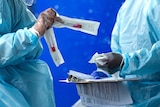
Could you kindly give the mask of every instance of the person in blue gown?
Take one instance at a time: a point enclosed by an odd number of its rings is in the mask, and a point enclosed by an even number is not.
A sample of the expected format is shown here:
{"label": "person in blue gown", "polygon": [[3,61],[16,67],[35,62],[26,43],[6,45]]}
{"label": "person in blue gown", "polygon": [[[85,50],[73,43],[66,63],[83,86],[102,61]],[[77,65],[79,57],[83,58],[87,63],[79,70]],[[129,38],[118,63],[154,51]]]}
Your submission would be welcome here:
{"label": "person in blue gown", "polygon": [[[37,20],[33,14],[27,8],[27,3],[21,0],[0,0],[0,51],[1,49],[0,56],[0,107],[55,107],[54,93],[53,86],[52,76],[49,68],[47,64],[43,60],[38,59],[42,52],[43,48],[40,39],[42,37],[46,30],[50,28],[56,19],[56,13],[52,8],[47,9],[40,14]],[[33,3],[33,0],[31,0],[29,3]]]}
{"label": "person in blue gown", "polygon": [[160,107],[160,0],[125,0],[125,1],[121,7],[117,15],[117,19],[113,30],[112,33],[111,42],[111,46],[112,52],[103,53],[102,55],[106,56],[107,60],[106,64],[102,65],[101,65],[97,63],[97,67],[111,74],[113,74],[119,71],[119,76],[126,78],[133,77],[140,78],[140,80],[138,81],[131,81],[127,83],[129,89],[133,100],[133,104],[129,105],[125,105],[131,107]]}

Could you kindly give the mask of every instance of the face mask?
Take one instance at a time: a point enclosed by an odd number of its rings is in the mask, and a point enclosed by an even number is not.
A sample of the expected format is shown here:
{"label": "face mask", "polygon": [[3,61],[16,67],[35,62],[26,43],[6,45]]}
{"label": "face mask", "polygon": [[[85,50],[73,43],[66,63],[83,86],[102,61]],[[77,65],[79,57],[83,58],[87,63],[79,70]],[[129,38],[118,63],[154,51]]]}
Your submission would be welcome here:
{"label": "face mask", "polygon": [[34,2],[34,0],[23,0],[27,6],[32,6],[32,5]]}

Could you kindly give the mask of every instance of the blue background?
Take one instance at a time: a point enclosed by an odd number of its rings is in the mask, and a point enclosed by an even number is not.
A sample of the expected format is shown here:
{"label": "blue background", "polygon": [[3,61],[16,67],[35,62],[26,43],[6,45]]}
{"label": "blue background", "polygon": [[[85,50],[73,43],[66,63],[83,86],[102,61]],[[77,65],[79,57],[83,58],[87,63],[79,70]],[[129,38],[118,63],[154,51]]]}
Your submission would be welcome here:
{"label": "blue background", "polygon": [[56,29],[57,28],[54,29],[57,41],[58,46],[60,50],[65,61],[66,62],[58,67],[56,67],[51,58],[48,49],[47,45],[43,38],[41,39],[43,43],[44,50],[40,58],[44,60],[48,63],[52,73],[54,81],[54,86],[55,98],[57,107],[71,107],[79,98],[78,94],[77,93],[76,86],[77,85],[73,84],[62,83],[58,80],[65,79],[69,76],[67,74],[69,70],[75,70],[81,72],[90,74],[92,71],[96,70],[96,66],[93,64],[89,64],[88,62],[92,56],[95,52],[102,53],[111,51],[110,50],[110,40],[111,34],[116,18],[117,13],[124,0],[46,0],[48,1],[42,0],[37,0],[31,8],[30,6],[30,8],[37,18],[39,14],[39,13],[50,7],[54,8],[60,15],[82,19],[94,20],[100,22],[100,26],[98,31],[98,35],[96,36],[91,35],[83,33],[78,31],[74,31],[66,28]]}

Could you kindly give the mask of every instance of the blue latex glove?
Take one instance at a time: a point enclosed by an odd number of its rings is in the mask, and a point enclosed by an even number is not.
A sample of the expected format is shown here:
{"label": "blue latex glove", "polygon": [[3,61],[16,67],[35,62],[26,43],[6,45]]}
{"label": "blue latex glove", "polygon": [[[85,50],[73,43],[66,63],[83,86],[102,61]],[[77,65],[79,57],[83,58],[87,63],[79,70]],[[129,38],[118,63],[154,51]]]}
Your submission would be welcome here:
{"label": "blue latex glove", "polygon": [[91,74],[91,76],[92,76],[96,79],[107,78],[111,76],[104,71],[95,70],[97,71],[93,71]]}

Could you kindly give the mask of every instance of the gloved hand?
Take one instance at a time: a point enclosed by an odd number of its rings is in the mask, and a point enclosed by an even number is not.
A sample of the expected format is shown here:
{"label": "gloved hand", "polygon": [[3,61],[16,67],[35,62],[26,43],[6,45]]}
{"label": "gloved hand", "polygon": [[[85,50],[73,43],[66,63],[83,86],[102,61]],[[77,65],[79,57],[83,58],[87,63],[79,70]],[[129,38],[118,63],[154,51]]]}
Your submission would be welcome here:
{"label": "gloved hand", "polygon": [[110,53],[106,53],[99,55],[101,56],[98,56],[102,58],[100,59],[102,62],[106,62],[106,63],[102,65],[100,63],[99,64],[97,60],[96,65],[96,66],[101,69],[109,73],[109,74],[113,74],[118,71],[121,70],[122,66],[123,68],[123,64],[124,64],[122,55],[117,53],[109,52]]}
{"label": "gloved hand", "polygon": [[52,27],[52,26],[55,21],[62,22],[62,20],[58,17],[57,16],[56,10],[55,12],[52,8],[50,8],[46,10],[42,12],[41,12],[36,22],[33,26],[32,28],[38,32],[41,37],[45,32],[47,30]]}
{"label": "gloved hand", "polygon": [[96,79],[107,78],[111,76],[106,72],[101,70],[96,70],[92,72],[91,75],[92,76]]}

